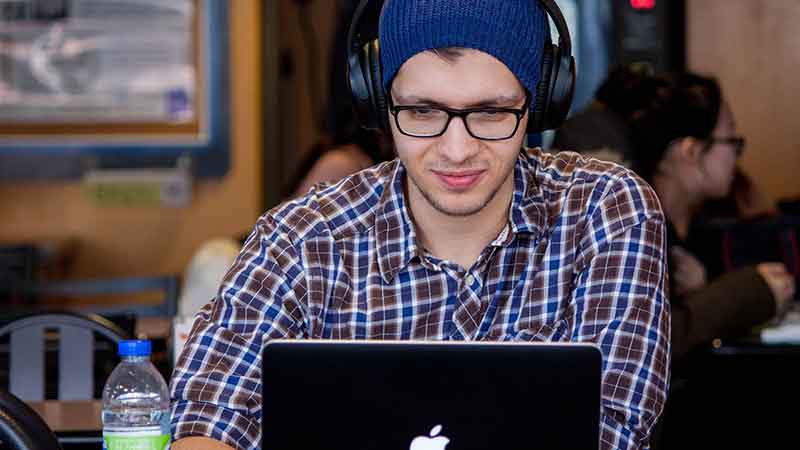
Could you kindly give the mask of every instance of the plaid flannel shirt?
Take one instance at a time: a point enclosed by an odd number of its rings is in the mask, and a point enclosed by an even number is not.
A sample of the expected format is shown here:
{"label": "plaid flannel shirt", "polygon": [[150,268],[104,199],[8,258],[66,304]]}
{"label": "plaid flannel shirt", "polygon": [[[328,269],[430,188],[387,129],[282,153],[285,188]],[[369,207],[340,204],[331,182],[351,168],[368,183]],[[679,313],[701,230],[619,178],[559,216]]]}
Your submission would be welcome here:
{"label": "plaid flannel shirt", "polygon": [[276,207],[262,216],[223,282],[217,297],[199,312],[171,380],[173,439],[196,435],[211,437],[243,450],[260,447],[261,393],[261,351],[266,341],[276,338],[571,341],[596,343],[603,353],[600,445],[602,449],[636,449],[645,447],[651,430],[664,405],[669,379],[669,311],[665,291],[664,217],[653,189],[625,168],[570,153],[547,154],[535,149],[521,152],[514,173],[515,189],[505,231],[486,247],[472,267],[466,269],[428,254],[418,241],[403,192],[406,168],[397,160],[373,167]]}

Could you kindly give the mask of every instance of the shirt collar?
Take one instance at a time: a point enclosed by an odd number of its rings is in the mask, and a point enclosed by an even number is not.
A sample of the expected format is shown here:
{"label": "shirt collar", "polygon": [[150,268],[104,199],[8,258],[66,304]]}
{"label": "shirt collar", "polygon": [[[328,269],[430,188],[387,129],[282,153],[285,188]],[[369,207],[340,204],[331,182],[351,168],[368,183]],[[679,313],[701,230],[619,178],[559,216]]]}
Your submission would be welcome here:
{"label": "shirt collar", "polygon": [[415,230],[406,207],[404,186],[406,173],[404,166],[399,159],[395,159],[393,175],[388,179],[378,203],[375,226],[378,263],[381,274],[385,282],[391,282],[395,275],[407,265],[414,256],[419,256],[419,247]]}
{"label": "shirt collar", "polygon": [[[422,248],[419,244],[413,223],[408,212],[404,187],[406,175],[405,167],[400,160],[396,158],[393,174],[386,183],[377,206],[375,226],[379,270],[385,283],[391,282],[399,271],[406,267],[415,256],[423,260],[421,252]],[[542,233],[547,222],[547,212],[541,190],[536,182],[535,173],[538,160],[527,156],[527,151],[522,151],[515,165],[514,172],[514,190],[509,215],[510,232],[505,231],[491,244],[508,245],[518,233],[532,233],[536,239]]]}
{"label": "shirt collar", "polygon": [[[511,228],[510,238],[519,233],[530,233],[537,237],[541,235],[546,228],[547,220],[547,210],[543,191],[536,181],[536,173],[538,169],[539,159],[528,155],[530,154],[525,148],[520,154],[515,166],[514,183],[515,187],[509,214],[509,221]],[[538,154],[538,149],[533,151],[534,155]]]}

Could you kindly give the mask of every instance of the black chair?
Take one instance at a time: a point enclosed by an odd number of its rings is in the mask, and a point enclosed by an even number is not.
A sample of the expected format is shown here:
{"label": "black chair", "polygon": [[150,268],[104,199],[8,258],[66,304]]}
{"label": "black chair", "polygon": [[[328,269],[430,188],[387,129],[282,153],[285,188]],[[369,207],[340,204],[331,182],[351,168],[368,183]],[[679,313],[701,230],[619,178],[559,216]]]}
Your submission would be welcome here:
{"label": "black chair", "polygon": [[56,437],[40,416],[27,405],[7,391],[0,390],[0,442],[2,442],[2,448],[9,450],[62,450]]}
{"label": "black chair", "polygon": [[110,372],[118,360],[116,356],[116,344],[121,340],[130,338],[126,332],[106,319],[96,315],[84,315],[72,313],[47,313],[31,315],[14,320],[0,328],[0,340],[8,335],[8,391],[26,401],[45,401],[48,383],[45,369],[48,361],[47,354],[57,351],[57,400],[88,400],[94,398],[100,384],[95,382],[95,357],[99,344],[105,344],[105,352],[100,361],[107,369],[102,372]]}

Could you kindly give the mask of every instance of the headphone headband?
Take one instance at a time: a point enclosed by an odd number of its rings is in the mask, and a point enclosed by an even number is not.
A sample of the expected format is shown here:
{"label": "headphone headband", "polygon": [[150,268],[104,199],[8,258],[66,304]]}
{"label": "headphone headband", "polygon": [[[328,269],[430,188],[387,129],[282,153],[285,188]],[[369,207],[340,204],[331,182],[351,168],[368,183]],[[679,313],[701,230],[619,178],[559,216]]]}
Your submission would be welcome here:
{"label": "headphone headband", "polygon": [[350,27],[348,31],[347,44],[348,54],[360,52],[364,44],[378,37],[378,32],[377,25],[374,29],[373,36],[364,37],[364,24],[377,24],[383,4],[383,0],[377,1],[361,0],[354,12]]}
{"label": "headphone headband", "polygon": [[558,46],[563,55],[571,55],[571,39],[566,21],[559,7],[555,4],[554,0],[539,0],[540,3],[554,23],[558,34]]}

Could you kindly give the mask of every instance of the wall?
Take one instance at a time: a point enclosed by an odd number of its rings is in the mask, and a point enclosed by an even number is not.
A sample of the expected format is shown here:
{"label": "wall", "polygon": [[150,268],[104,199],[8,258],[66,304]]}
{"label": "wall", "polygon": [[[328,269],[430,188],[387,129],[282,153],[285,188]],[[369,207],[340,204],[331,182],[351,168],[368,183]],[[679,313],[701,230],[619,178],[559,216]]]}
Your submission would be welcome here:
{"label": "wall", "polygon": [[199,244],[211,238],[219,236],[237,236],[250,230],[261,211],[261,148],[262,142],[261,79],[261,0],[233,0],[231,4],[231,122],[232,168],[225,178],[215,181],[196,183],[192,205],[179,209],[157,208],[101,208],[93,206],[83,198],[79,182],[0,185],[0,242],[76,242],[76,255],[68,275],[75,277],[97,277],[170,273],[181,273]]}
{"label": "wall", "polygon": [[[281,169],[281,185],[287,183],[294,172],[296,166],[319,137],[318,129],[312,122],[312,108],[317,108],[320,119],[324,113],[328,85],[329,55],[336,24],[337,1],[328,0],[308,2],[307,6],[300,6],[303,2],[292,0],[279,0],[277,9],[280,17],[278,43],[283,60],[278,89],[279,102],[281,113],[281,128],[280,145],[282,156],[280,163]],[[309,57],[309,43],[303,36],[301,23],[303,13],[313,28],[315,44],[318,48],[318,59],[313,61]],[[309,83],[313,83],[320,98],[313,99]]]}
{"label": "wall", "polygon": [[774,198],[800,197],[800,105],[800,71],[800,34],[796,31],[800,20],[800,0],[688,0],[687,5],[687,55],[689,69],[715,75],[720,79],[724,94],[734,111],[740,132],[749,140],[741,165]]}

